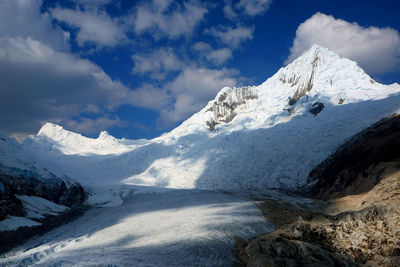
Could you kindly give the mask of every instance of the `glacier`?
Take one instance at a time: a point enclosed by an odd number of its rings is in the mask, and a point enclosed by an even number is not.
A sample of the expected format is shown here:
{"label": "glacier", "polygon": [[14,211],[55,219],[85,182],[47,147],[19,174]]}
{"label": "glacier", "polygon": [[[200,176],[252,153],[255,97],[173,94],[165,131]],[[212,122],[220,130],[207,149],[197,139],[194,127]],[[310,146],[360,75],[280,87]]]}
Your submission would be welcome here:
{"label": "glacier", "polygon": [[[0,144],[0,161],[3,171],[35,171],[46,177],[54,177],[82,185],[89,194],[87,202],[92,208],[77,220],[57,228],[40,237],[35,238],[0,257],[0,265],[9,266],[68,266],[91,265],[124,266],[230,266],[235,260],[232,251],[236,238],[250,239],[274,229],[265,219],[252,200],[258,198],[284,199],[297,206],[309,204],[309,199],[288,195],[276,189],[298,189],[306,183],[309,172],[332,153],[351,136],[382,118],[400,112],[400,84],[383,85],[372,79],[354,62],[344,58],[325,48],[314,45],[308,51],[278,72],[259,86],[225,87],[202,109],[173,130],[153,139],[128,140],[115,138],[103,130],[97,138],[89,138],[52,123],[46,123],[36,135],[30,136],[20,145],[9,140],[8,146]],[[55,212],[64,208],[34,197],[19,196],[30,210],[38,212],[32,216],[39,216],[44,207],[51,206]],[[19,224],[23,220],[9,217]],[[23,221],[27,226],[35,221]]]}
{"label": "glacier", "polygon": [[259,86],[232,88],[224,88],[201,110],[172,131],[154,139],[131,140],[115,138],[103,131],[96,140],[68,131],[57,125],[49,123],[45,124],[37,135],[29,136],[22,145],[44,161],[52,163],[60,173],[73,177],[83,185],[134,185],[179,188],[213,189],[233,191],[272,188],[296,189],[303,185],[309,172],[348,138],[378,120],[400,110],[400,84],[384,85],[376,82],[361,69],[355,62],[340,57],[330,50],[314,45],[311,49],[278,72]]}

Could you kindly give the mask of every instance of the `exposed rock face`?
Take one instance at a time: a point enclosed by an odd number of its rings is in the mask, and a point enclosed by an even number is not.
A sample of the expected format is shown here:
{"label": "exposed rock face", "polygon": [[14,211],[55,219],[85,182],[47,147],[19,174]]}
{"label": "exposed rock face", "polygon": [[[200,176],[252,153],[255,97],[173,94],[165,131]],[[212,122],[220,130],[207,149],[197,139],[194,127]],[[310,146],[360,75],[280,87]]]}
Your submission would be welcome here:
{"label": "exposed rock face", "polygon": [[324,109],[325,105],[324,103],[314,102],[316,103],[313,103],[312,107],[309,111],[309,113],[313,114],[315,116],[319,113]]}
{"label": "exposed rock face", "polygon": [[229,90],[221,94],[218,98],[213,104],[207,111],[215,113],[212,120],[206,121],[207,126],[208,126],[210,131],[215,131],[215,126],[221,123],[227,123],[233,120],[233,119],[237,114],[235,111],[237,107],[244,104],[249,100],[258,98],[258,96],[252,91],[252,87],[241,87],[237,88],[229,88]]}
{"label": "exposed rock face", "polygon": [[64,181],[52,181],[36,179],[37,178],[22,175],[14,176],[0,173],[0,181],[3,190],[0,190],[0,220],[4,220],[7,215],[18,216],[24,216],[25,212],[19,199],[14,196],[19,195],[37,196],[65,206],[72,207],[82,205],[85,199],[85,190],[78,184],[71,182],[67,184],[68,180]]}
{"label": "exposed rock face", "polygon": [[[311,172],[309,176],[309,184],[314,184],[309,189],[310,193],[315,196],[326,198],[355,194],[369,191],[386,175],[396,171],[400,170],[400,115],[393,115],[392,117],[381,120],[353,137],[343,145],[332,155]],[[393,163],[389,167],[388,162]]]}
{"label": "exposed rock face", "polygon": [[298,100],[302,97],[313,88],[315,72],[317,67],[320,60],[318,56],[319,51],[315,51],[314,59],[311,64],[312,66],[311,70],[309,74],[310,75],[306,82],[304,83],[299,83],[301,77],[295,74],[292,76],[288,78],[284,75],[279,79],[283,82],[281,83],[285,83],[287,82],[292,87],[293,87],[297,88],[293,96],[289,98],[289,102],[288,103],[290,106],[295,105]]}
{"label": "exposed rock face", "polygon": [[263,201],[260,206],[266,218],[278,228],[275,232],[259,237],[247,244],[243,242],[238,242],[238,256],[244,265],[251,266],[400,266],[400,151],[399,147],[400,127],[400,117],[396,115],[378,122],[355,136],[338,149],[332,156],[318,166],[310,175],[309,192],[325,199],[324,201],[316,200],[320,207],[318,211],[301,209],[290,204],[274,200]]}
{"label": "exposed rock face", "polygon": [[53,164],[49,163],[45,163],[36,155],[26,149],[14,139],[0,133],[0,220],[5,219],[7,215],[16,216],[24,216],[25,212],[19,199],[15,195],[35,196],[45,199],[54,203],[70,207],[80,206],[85,200],[85,192],[82,186],[65,175],[59,173]]}
{"label": "exposed rock face", "polygon": [[0,254],[5,252],[16,246],[21,244],[26,240],[35,235],[44,233],[83,214],[85,208],[83,204],[86,198],[86,194],[82,186],[69,180],[68,178],[60,179],[56,177],[53,179],[38,179],[38,174],[26,172],[26,174],[12,175],[0,173],[0,220],[4,220],[8,216],[26,217],[27,213],[21,201],[16,195],[37,196],[48,200],[71,208],[64,212],[58,214],[57,216],[45,214],[46,217],[34,219],[42,225],[31,227],[19,227],[18,229],[9,231],[0,231]]}

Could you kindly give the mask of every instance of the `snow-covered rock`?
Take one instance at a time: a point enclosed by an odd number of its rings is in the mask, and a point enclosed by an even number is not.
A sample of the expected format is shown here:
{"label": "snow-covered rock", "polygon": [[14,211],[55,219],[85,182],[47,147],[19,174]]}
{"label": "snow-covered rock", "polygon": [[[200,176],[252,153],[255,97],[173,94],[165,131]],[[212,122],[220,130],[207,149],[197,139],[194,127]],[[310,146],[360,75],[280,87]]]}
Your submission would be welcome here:
{"label": "snow-covered rock", "polygon": [[[27,150],[14,139],[0,133],[0,220],[6,220],[0,223],[0,231],[13,229],[12,224],[16,227],[23,226],[34,226],[41,223],[32,223],[30,219],[40,219],[43,214],[54,215],[53,211],[62,212],[58,209],[53,209],[59,205],[65,205],[70,207],[82,204],[85,199],[85,192],[81,185],[69,177],[60,173],[56,165],[53,165],[37,157],[34,152]],[[33,212],[38,212],[37,216],[32,217]],[[52,208],[43,210],[44,205]],[[25,215],[28,219],[24,219]]]}
{"label": "snow-covered rock", "polygon": [[276,187],[281,188],[296,188],[304,184],[310,171],[348,138],[380,119],[400,110],[400,84],[384,85],[373,80],[354,62],[340,56],[315,44],[311,49],[278,72],[259,86],[235,88],[224,88],[201,110],[172,131],[152,140],[136,140],[116,139],[103,131],[97,139],[89,138],[73,133],[53,124],[45,124],[38,134],[30,137],[24,142],[24,147],[34,153],[42,160],[57,166],[59,171],[77,179],[81,184],[92,185],[132,184],[176,188],[198,188],[232,190],[255,189]]}

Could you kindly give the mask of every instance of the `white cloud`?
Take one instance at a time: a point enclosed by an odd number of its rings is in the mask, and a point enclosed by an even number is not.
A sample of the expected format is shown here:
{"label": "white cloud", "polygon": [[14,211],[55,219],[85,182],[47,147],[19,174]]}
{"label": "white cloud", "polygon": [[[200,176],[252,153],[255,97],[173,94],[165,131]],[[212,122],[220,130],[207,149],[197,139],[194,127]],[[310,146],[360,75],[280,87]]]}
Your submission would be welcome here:
{"label": "white cloud", "polygon": [[2,79],[0,106],[0,125],[3,130],[9,133],[17,133],[23,131],[30,133],[37,130],[43,122],[48,121],[59,122],[68,120],[72,117],[79,116],[83,113],[96,113],[106,110],[111,110],[124,102],[129,89],[120,83],[112,80],[101,68],[89,61],[64,52],[58,52],[46,45],[29,37],[21,38],[1,37],[0,42],[0,75]]}
{"label": "white cloud", "polygon": [[2,0],[0,3],[0,36],[16,37],[23,36],[28,36],[51,46],[58,50],[69,50],[69,46],[65,39],[68,38],[68,34],[65,34],[61,29],[52,27],[51,17],[46,14],[40,14],[40,8],[43,2],[40,0],[32,0],[28,1],[16,0]]}
{"label": "white cloud", "polygon": [[140,87],[130,92],[127,99],[128,103],[134,106],[138,107],[151,109],[160,111],[168,106],[169,101],[171,101],[172,96],[169,95],[166,89],[161,88],[157,88],[150,84],[145,84]]}
{"label": "white cloud", "polygon": [[165,86],[166,89],[171,92],[175,100],[172,107],[165,109],[161,111],[160,123],[163,125],[171,125],[176,122],[185,119],[202,108],[225,86],[235,86],[237,83],[237,71],[223,68],[219,70],[202,68],[188,68],[181,73],[175,80]]}
{"label": "white cloud", "polygon": [[61,122],[64,127],[80,133],[91,134],[98,133],[100,128],[102,130],[117,126],[119,127],[123,127],[127,125],[127,122],[122,120],[117,116],[112,117],[108,116],[102,116],[95,118],[88,118],[84,117],[79,119],[78,121],[76,120],[67,119]]}
{"label": "white cloud", "polygon": [[221,27],[220,29],[212,28],[204,32],[207,33],[218,38],[225,44],[233,48],[238,48],[242,42],[246,41],[247,40],[251,40],[253,37],[254,28],[250,27],[238,26],[236,28],[230,27]]}
{"label": "white cloud", "polygon": [[221,48],[223,49],[214,50],[210,52],[206,55],[207,60],[211,61],[212,62],[216,65],[221,65],[225,63],[230,59],[232,58],[232,53],[230,49],[226,48]]}
{"label": "white cloud", "polygon": [[241,0],[236,4],[236,8],[242,10],[242,12],[246,14],[246,15],[253,16],[259,15],[267,11],[272,1],[273,0]]}
{"label": "white cloud", "polygon": [[161,48],[149,54],[133,55],[132,58],[135,65],[132,71],[135,73],[143,74],[147,73],[151,73],[152,77],[159,79],[163,79],[166,73],[180,70],[183,67],[184,63],[180,61],[171,48]]}
{"label": "white cloud", "polygon": [[78,28],[77,41],[80,46],[82,46],[88,43],[100,46],[105,46],[112,47],[124,42],[127,38],[117,20],[111,19],[105,11],[95,8],[82,11],[69,9],[56,8],[51,10],[52,17],[69,25]]}
{"label": "white cloud", "polygon": [[199,42],[195,42],[197,43],[193,44],[191,48],[195,51],[199,52],[203,52],[212,50],[212,47],[207,43],[201,41]]}
{"label": "white cloud", "polygon": [[187,118],[193,113],[198,111],[206,105],[210,100],[214,98],[217,92],[225,86],[234,86],[238,84],[237,71],[223,68],[219,70],[204,68],[196,68],[188,67],[179,74],[176,79],[161,87],[157,88],[151,85],[147,84],[131,92],[128,98],[129,103],[139,107],[152,109],[160,112],[159,124],[163,127],[169,127],[173,125],[177,122]]}
{"label": "white cloud", "polygon": [[[89,134],[114,126],[124,126],[125,122],[116,116],[112,115],[116,108],[124,104],[160,111],[160,125],[169,126],[186,118],[203,107],[223,86],[236,86],[238,79],[238,72],[230,69],[213,69],[199,67],[196,63],[180,58],[170,48],[163,48],[147,54],[137,54],[132,57],[135,65],[132,71],[138,74],[148,73],[152,76],[163,75],[172,72],[176,77],[171,81],[159,86],[145,84],[135,90],[131,90],[118,81],[113,80],[97,65],[70,52],[69,34],[53,23],[52,17],[78,28],[77,37],[78,44],[94,43],[100,46],[114,46],[126,37],[116,21],[110,18],[99,6],[111,3],[107,1],[95,1],[88,7],[88,1],[77,0],[80,9],[72,10],[57,8],[41,13],[41,1],[4,0],[0,2],[0,74],[2,78],[0,90],[0,129],[5,133],[19,137],[36,132],[43,123],[49,121],[62,124],[72,130]],[[178,4],[168,1],[154,1],[149,4],[141,4],[137,10],[146,7],[156,11],[156,17],[150,17],[150,27],[143,23],[140,32],[144,31],[173,38],[191,33],[207,11],[199,2],[191,1]],[[202,56],[217,64],[221,64],[233,56],[229,47],[215,50],[207,43],[200,42],[190,47],[196,51],[202,51]],[[216,32],[220,39],[231,43],[231,46],[238,46],[244,40],[252,38],[238,33],[236,28],[224,28]]]}
{"label": "white cloud", "polygon": [[144,3],[138,6],[135,13],[130,18],[135,34],[151,33],[155,37],[166,36],[170,38],[176,38],[184,35],[186,36],[191,34],[195,28],[204,17],[208,10],[196,1],[192,1],[184,2],[182,5],[172,1],[153,0],[153,1]]}
{"label": "white cloud", "polygon": [[[66,125],[74,130],[88,133],[124,123],[117,117],[105,116],[104,114],[123,104],[130,90],[118,81],[114,81],[97,65],[70,52],[69,39],[69,33],[65,32],[52,21],[50,14],[41,12],[42,1],[38,0],[25,1],[21,0],[5,0],[0,2],[0,73],[1,81],[0,94],[0,128],[2,132],[21,138],[38,130],[44,122],[49,121]],[[82,21],[82,16],[75,19]],[[107,26],[102,29],[108,31]],[[96,12],[94,7],[91,12]]]}
{"label": "white cloud", "polygon": [[207,60],[211,62],[215,65],[221,65],[225,63],[230,59],[232,58],[232,52],[229,48],[213,49],[208,43],[202,42],[198,42],[191,46],[194,51],[198,52],[200,56],[204,56]]}
{"label": "white cloud", "polygon": [[103,6],[108,4],[112,2],[112,0],[72,0],[75,2],[82,5],[97,6]]}
{"label": "white cloud", "polygon": [[225,17],[232,20],[237,18],[238,15],[234,9],[232,5],[232,0],[225,0],[225,4],[224,5],[223,10]]}
{"label": "white cloud", "polygon": [[378,74],[394,70],[400,61],[400,37],[399,32],[390,28],[366,27],[362,27],[356,23],[350,23],[341,19],[336,19],[332,16],[326,15],[321,13],[317,13],[298,26],[295,39],[286,63],[291,61],[300,55],[315,43],[328,48],[334,51],[340,55],[356,61],[362,67],[368,72],[372,74]]}

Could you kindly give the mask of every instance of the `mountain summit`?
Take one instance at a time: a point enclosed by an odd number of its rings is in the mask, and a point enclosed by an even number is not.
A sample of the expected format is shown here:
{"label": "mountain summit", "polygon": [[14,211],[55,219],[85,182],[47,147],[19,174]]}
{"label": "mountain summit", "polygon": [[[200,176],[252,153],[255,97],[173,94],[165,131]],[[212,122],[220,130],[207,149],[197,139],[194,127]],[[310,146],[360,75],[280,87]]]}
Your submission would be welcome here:
{"label": "mountain summit", "polygon": [[201,110],[172,131],[152,140],[136,140],[116,139],[103,132],[97,139],[87,138],[47,123],[36,136],[30,136],[24,143],[24,147],[39,155],[50,162],[56,160],[66,174],[77,179],[83,184],[131,184],[178,188],[200,188],[234,190],[269,188],[296,188],[304,184],[310,171],[349,137],[380,119],[400,110],[400,88],[399,84],[383,85],[375,81],[362,70],[355,62],[340,57],[332,51],[314,44],[307,52],[283,68],[259,86],[235,87],[225,87]]}
{"label": "mountain summit", "polygon": [[[376,100],[384,98],[393,92],[397,92],[400,85],[396,84],[388,86],[377,83],[360,68],[356,62],[340,57],[330,50],[314,44],[308,51],[288,65],[280,70],[268,80],[259,86],[232,88],[226,87],[219,92],[214,100],[209,103],[206,108],[183,124],[185,129],[190,124],[196,125],[203,119],[211,131],[227,127],[239,127],[243,126],[247,128],[271,126],[282,120],[287,120],[288,115],[300,115],[308,111],[315,115],[321,111],[325,106],[334,106],[370,100]],[[245,120],[244,124],[238,123]]]}

